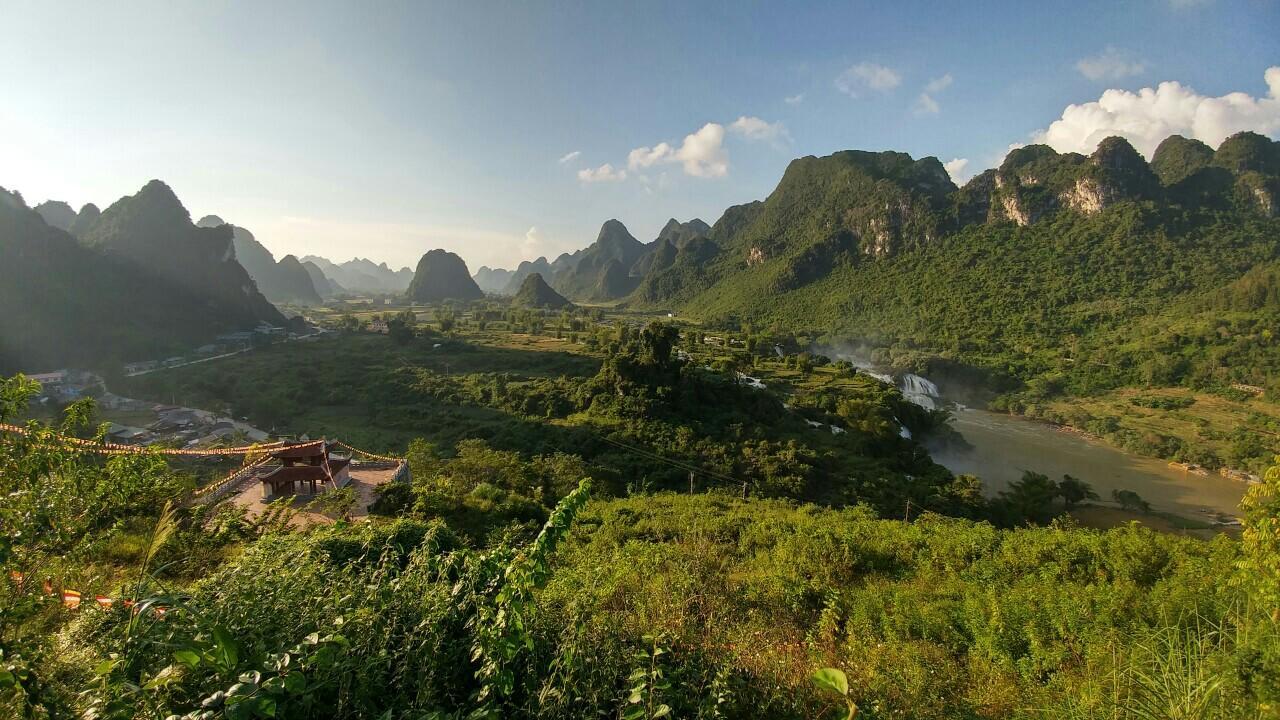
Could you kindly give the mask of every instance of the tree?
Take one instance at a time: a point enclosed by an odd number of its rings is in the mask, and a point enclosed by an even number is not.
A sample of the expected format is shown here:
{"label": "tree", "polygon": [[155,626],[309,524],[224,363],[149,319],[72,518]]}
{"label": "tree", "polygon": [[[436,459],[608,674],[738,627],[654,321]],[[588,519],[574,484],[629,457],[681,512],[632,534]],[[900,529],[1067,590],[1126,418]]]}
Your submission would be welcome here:
{"label": "tree", "polygon": [[341,331],[349,333],[353,333],[359,330],[361,325],[359,319],[350,313],[343,314],[339,321],[338,326]]}
{"label": "tree", "polygon": [[1144,513],[1148,513],[1152,510],[1150,504],[1141,498],[1136,492],[1129,490],[1113,490],[1112,495],[1112,499],[1117,503],[1121,505],[1122,509],[1129,511],[1140,511]]}
{"label": "tree", "polygon": [[1094,500],[1099,499],[1099,495],[1095,492],[1089,484],[1068,474],[1064,474],[1063,478],[1058,484],[1058,494],[1063,499],[1065,507],[1069,510],[1076,504],[1085,500]]}
{"label": "tree", "polygon": [[402,310],[387,321],[388,333],[392,340],[398,344],[407,344],[416,336],[416,315],[410,310]]}
{"label": "tree", "polygon": [[309,511],[325,514],[336,519],[348,520],[358,501],[358,497],[354,486],[348,485],[341,488],[336,488],[319,493],[306,505]]}
{"label": "tree", "polygon": [[[1243,531],[1241,539],[1242,559],[1239,563],[1241,582],[1258,601],[1258,607],[1270,608],[1273,622],[1280,621],[1280,465],[1270,467],[1266,472],[1263,482],[1250,487],[1241,503]],[[1280,456],[1275,461],[1280,464]]]}
{"label": "tree", "polygon": [[999,493],[1000,498],[1012,515],[1010,519],[1013,523],[1028,522],[1039,524],[1047,523],[1053,516],[1053,501],[1059,494],[1059,486],[1046,475],[1030,471],[1024,471],[1022,478],[1010,484],[1009,489]]}

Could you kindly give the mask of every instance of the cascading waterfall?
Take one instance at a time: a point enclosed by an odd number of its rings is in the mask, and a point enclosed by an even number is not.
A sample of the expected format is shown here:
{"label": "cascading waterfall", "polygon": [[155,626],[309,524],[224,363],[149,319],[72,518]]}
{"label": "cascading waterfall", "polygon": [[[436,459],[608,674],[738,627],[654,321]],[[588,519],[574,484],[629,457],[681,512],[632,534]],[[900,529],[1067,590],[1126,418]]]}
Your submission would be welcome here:
{"label": "cascading waterfall", "polygon": [[909,373],[902,377],[900,389],[906,399],[924,408],[932,410],[937,409],[938,405],[939,392],[936,384],[924,377]]}

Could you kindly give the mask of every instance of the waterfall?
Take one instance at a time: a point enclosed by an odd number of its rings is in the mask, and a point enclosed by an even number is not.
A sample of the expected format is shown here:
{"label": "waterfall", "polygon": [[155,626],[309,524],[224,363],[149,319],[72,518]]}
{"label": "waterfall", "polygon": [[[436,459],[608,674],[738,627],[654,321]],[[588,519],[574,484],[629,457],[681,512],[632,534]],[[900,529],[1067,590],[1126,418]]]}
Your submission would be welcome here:
{"label": "waterfall", "polygon": [[913,374],[908,373],[903,376],[900,387],[901,392],[906,399],[929,410],[937,409],[938,389],[934,383],[926,378]]}

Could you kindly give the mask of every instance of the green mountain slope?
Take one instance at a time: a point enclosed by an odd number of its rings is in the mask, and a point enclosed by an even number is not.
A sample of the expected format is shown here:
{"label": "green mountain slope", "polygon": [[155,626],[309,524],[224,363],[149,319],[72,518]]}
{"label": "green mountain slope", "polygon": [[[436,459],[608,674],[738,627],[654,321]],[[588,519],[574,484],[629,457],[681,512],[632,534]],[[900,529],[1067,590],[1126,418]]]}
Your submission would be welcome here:
{"label": "green mountain slope", "polygon": [[[0,191],[0,308],[0,372],[35,371],[68,365],[104,370],[118,369],[120,363],[185,351],[223,332],[247,329],[262,321],[284,323],[281,314],[255,291],[252,281],[233,259],[223,260],[230,252],[230,232],[195,229],[182,212],[165,215],[173,224],[135,222],[129,217],[136,209],[118,209],[100,247],[86,247],[65,231],[50,226],[15,194]],[[134,227],[151,231],[171,248],[156,247],[156,254],[173,253],[152,262],[139,262],[130,256],[109,249],[118,246],[144,247],[144,243],[128,237]],[[190,272],[195,281],[182,274],[180,261],[193,261]]]}
{"label": "green mountain slope", "polygon": [[564,268],[557,271],[550,283],[564,296],[578,300],[603,301],[617,299],[632,291],[636,282],[630,278],[629,268],[646,252],[646,246],[634,238],[622,223],[616,220],[609,220],[603,224],[596,241],[586,248],[556,262]]}
{"label": "green mountain slope", "polygon": [[484,294],[472,278],[463,260],[456,254],[440,249],[434,249],[425,254],[420,260],[413,279],[408,288],[407,293],[409,299],[416,302],[436,302],[448,299],[461,300],[483,299]]}
{"label": "green mountain slope", "polygon": [[[773,193],[761,204],[730,209],[711,231],[713,247],[645,277],[629,301],[640,307],[677,308],[685,315],[799,334],[863,340],[885,348],[902,364],[939,373],[958,362],[1024,382],[1028,396],[1146,383],[1237,382],[1268,386],[1280,372],[1280,354],[1260,347],[1279,310],[1269,301],[1228,316],[1209,308],[1210,297],[1280,254],[1278,143],[1249,132],[1225,140],[1216,152],[1174,137],[1162,145],[1153,168],[1122,139],[1107,139],[1088,157],[1031,145],[1012,152],[1002,165],[956,190],[931,158],[917,161],[899,153],[846,153],[794,161]],[[1155,370],[1173,356],[1173,370]]]}
{"label": "green mountain slope", "polygon": [[512,301],[513,305],[525,307],[559,309],[573,307],[571,303],[548,285],[540,273],[534,273],[527,276]]}

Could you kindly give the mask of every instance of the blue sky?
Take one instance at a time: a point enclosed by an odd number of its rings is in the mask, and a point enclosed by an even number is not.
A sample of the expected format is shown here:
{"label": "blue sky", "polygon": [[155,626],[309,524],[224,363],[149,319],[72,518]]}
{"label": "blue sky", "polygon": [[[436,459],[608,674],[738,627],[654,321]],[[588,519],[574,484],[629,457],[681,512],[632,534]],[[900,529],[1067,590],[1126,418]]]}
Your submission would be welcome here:
{"label": "blue sky", "polygon": [[[846,149],[895,149],[952,162],[960,178],[995,164],[1011,144],[1045,140],[1062,149],[1086,149],[1099,133],[1124,132],[1140,147],[1170,130],[1212,138],[1243,127],[1280,134],[1280,69],[1280,39],[1280,4],[1258,0],[1151,0],[1129,3],[763,3],[743,2],[349,3],[45,3],[0,1],[0,65],[7,69],[0,99],[0,186],[21,191],[31,204],[50,198],[105,205],[156,177],[170,183],[195,217],[212,213],[250,229],[277,255],[317,253],[339,261],[357,255],[407,266],[433,246],[457,251],[473,270],[584,247],[607,218],[618,217],[640,240],[651,240],[667,218],[716,220],[725,207],[767,196],[791,158]],[[1166,81],[1180,83],[1148,96],[1133,93]]]}

